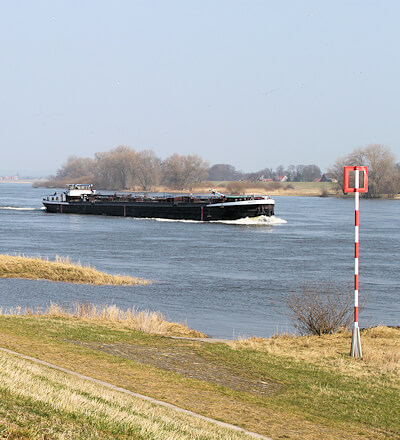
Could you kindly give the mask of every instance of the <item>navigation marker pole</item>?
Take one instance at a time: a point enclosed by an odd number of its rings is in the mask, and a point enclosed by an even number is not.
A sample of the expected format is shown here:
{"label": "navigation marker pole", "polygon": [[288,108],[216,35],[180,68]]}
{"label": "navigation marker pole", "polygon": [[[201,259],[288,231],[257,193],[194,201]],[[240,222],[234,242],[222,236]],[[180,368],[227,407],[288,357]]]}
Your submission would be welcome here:
{"label": "navigation marker pole", "polygon": [[[355,192],[355,265],[354,288],[354,321],[352,337],[352,342],[350,355],[353,357],[362,357],[362,353],[359,327],[358,320],[359,311],[358,296],[359,282],[358,278],[359,272],[359,196],[360,192],[368,192],[368,167],[360,166],[356,166],[354,167],[344,167],[344,192]],[[354,188],[349,188],[349,176],[350,170],[354,172],[355,181]],[[363,184],[360,189],[360,170],[363,174]]]}

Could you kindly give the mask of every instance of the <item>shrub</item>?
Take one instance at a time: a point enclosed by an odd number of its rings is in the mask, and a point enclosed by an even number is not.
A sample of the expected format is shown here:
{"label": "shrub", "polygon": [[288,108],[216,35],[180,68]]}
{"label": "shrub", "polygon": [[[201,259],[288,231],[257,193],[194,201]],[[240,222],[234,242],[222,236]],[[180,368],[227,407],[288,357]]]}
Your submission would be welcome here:
{"label": "shrub", "polygon": [[283,189],[286,190],[295,189],[295,187],[291,184],[287,184],[289,185],[285,185]]}
{"label": "shrub", "polygon": [[349,288],[345,291],[324,282],[319,284],[306,284],[300,287],[298,291],[290,294],[287,303],[293,321],[292,324],[298,330],[301,335],[317,335],[330,334],[338,331],[342,329],[348,329],[353,319],[353,292]]}
{"label": "shrub", "polygon": [[324,188],[321,190],[320,197],[328,197],[329,193],[327,189],[325,188]]}
{"label": "shrub", "polygon": [[267,184],[266,182],[265,188],[268,190],[277,190],[282,188],[283,186],[281,182],[268,182]]}
{"label": "shrub", "polygon": [[243,181],[232,181],[234,182],[230,182],[225,185],[226,187],[228,192],[233,195],[238,195],[244,193],[247,189],[249,185],[249,182]]}

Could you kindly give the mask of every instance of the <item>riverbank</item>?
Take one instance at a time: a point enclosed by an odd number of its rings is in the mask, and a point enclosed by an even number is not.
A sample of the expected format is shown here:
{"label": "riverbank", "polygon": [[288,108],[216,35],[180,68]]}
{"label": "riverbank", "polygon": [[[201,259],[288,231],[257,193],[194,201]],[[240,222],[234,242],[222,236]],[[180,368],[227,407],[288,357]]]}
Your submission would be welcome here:
{"label": "riverbank", "polygon": [[68,257],[61,257],[57,256],[55,261],[51,261],[46,258],[5,255],[0,255],[0,278],[23,278],[39,280],[38,279],[59,282],[64,282],[82,284],[107,285],[145,285],[150,283],[150,281],[135,277],[116,275],[111,275],[97,270],[93,267],[89,266],[83,266],[78,262],[74,263],[70,261]]}
{"label": "riverbank", "polygon": [[[211,344],[191,339],[173,339],[131,330],[113,323],[91,321],[68,317],[34,316],[0,316],[0,346],[40,359],[88,376],[97,378],[132,391],[164,401],[211,418],[221,420],[276,439],[281,438],[300,440],[341,440],[351,438],[355,440],[400,438],[399,404],[400,376],[400,330],[381,327],[361,331],[364,359],[354,359],[349,356],[351,333],[343,333],[319,337],[300,337],[286,336]],[[56,401],[29,395],[20,397],[23,387],[12,385],[13,372],[3,372],[10,384],[7,389],[1,380],[2,407],[1,416],[4,425],[27,430],[26,438],[38,438],[37,433],[55,426],[68,427],[74,432],[82,432],[81,438],[93,438],[84,429],[87,419],[77,416],[72,421],[66,417],[63,409],[55,411]],[[104,407],[90,408],[90,419],[94,421],[99,438],[107,438],[114,421],[104,411]],[[120,423],[113,438],[132,438],[145,426],[152,429],[145,416],[143,421]],[[212,426],[203,438],[218,438]],[[63,387],[68,394],[72,387],[67,383]],[[111,398],[105,390],[102,399]],[[51,438],[62,438],[55,433]],[[29,401],[32,408],[25,404]],[[103,423],[97,423],[100,417]]]}
{"label": "riverbank", "polygon": [[29,179],[11,180],[7,180],[4,179],[0,180],[0,185],[1,183],[12,184],[32,184],[35,182],[41,182],[34,179]]}
{"label": "riverbank", "polygon": [[[282,196],[308,196],[313,197],[323,196],[325,197],[338,195],[337,184],[330,182],[256,182],[256,183],[244,181],[213,181],[215,182],[206,181],[194,186],[190,188],[186,188],[180,191],[169,187],[160,185],[152,187],[149,192],[159,192],[157,193],[170,192],[209,193],[211,188],[222,193],[233,194],[243,194],[241,193]],[[39,181],[33,183],[33,187],[53,188],[65,188],[66,182],[54,182]],[[131,191],[144,192],[138,186],[125,191]]]}
{"label": "riverbank", "polygon": [[[242,194],[242,193],[267,195],[276,196],[321,197],[336,196],[338,193],[337,184],[330,182],[260,182],[254,183],[248,182],[210,182],[212,183],[216,183],[215,189],[213,185],[212,188],[223,193]],[[204,185],[193,190],[198,191],[207,192],[209,187],[211,186],[205,187]]]}
{"label": "riverbank", "polygon": [[[276,196],[313,197],[346,197],[340,189],[337,183],[331,182],[256,182],[256,183],[240,181],[218,181],[216,182],[204,182],[191,188],[186,188],[180,191],[166,186],[154,186],[147,192],[154,192],[161,193],[165,192],[174,193],[209,193],[211,188],[219,192],[227,194],[239,195],[244,193],[249,194],[254,194]],[[43,188],[65,188],[64,182],[57,183],[55,182],[39,181],[14,182],[10,181],[7,183],[32,183],[32,187]],[[128,190],[120,190],[120,192],[143,192],[142,188],[136,187]],[[400,193],[394,197],[389,197],[395,199],[400,199]],[[386,194],[380,198],[388,198]],[[350,193],[347,197],[353,197]]]}

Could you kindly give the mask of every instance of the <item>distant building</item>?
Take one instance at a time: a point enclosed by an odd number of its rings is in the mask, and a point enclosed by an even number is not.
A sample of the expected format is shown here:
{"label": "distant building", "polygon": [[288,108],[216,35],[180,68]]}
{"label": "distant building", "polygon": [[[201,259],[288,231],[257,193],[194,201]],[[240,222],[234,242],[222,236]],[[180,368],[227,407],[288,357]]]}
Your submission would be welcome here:
{"label": "distant building", "polygon": [[274,182],[272,181],[280,182],[284,182],[288,181],[288,177],[287,175],[277,176],[273,178],[264,178],[264,176],[263,175],[258,178],[258,181],[265,182]]}
{"label": "distant building", "polygon": [[337,183],[337,180],[332,173],[324,173],[319,180],[321,182],[330,182]]}
{"label": "distant building", "polygon": [[19,176],[17,175],[9,176],[5,175],[7,176],[0,176],[0,180],[7,181],[12,180],[16,181],[19,180]]}

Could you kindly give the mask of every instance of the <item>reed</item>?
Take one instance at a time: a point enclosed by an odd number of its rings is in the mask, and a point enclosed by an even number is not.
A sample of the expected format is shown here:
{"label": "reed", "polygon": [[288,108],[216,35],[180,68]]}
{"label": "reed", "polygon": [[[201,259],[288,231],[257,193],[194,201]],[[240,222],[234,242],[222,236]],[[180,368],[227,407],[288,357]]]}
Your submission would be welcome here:
{"label": "reed", "polygon": [[41,316],[46,316],[52,318],[71,318],[103,324],[111,324],[151,334],[156,334],[170,336],[175,336],[201,338],[207,337],[204,333],[189,328],[186,324],[171,322],[165,319],[161,312],[144,310],[140,311],[134,308],[124,310],[119,308],[115,305],[108,305],[98,306],[85,302],[83,303],[74,303],[68,306],[63,306],[53,303],[44,310],[40,308],[35,309],[18,307],[7,309],[0,308],[0,315],[16,316],[20,315]]}
{"label": "reed", "polygon": [[58,282],[101,285],[142,285],[149,284],[150,281],[134,277],[117,275],[113,275],[99,271],[90,265],[84,266],[79,262],[71,262],[69,257],[64,257],[56,256],[55,261],[51,261],[47,258],[5,255],[0,255],[0,277],[5,278],[16,278],[41,279]]}

